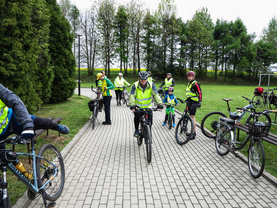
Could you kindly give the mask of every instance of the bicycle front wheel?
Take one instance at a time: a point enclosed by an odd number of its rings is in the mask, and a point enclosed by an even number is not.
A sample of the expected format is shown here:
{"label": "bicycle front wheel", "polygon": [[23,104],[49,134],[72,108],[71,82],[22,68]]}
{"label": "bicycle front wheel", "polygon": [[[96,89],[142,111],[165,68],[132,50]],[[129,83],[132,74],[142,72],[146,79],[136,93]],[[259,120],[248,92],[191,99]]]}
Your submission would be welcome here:
{"label": "bicycle front wheel", "polygon": [[[4,190],[0,189],[0,198],[1,196],[0,201],[0,208],[9,208],[13,207],[11,205],[10,197],[7,189],[7,198],[5,199],[3,199],[3,191]],[[3,180],[4,179],[0,178],[0,184],[2,184]]]}
{"label": "bicycle front wheel", "polygon": [[275,95],[271,97],[269,101],[269,106],[271,110],[277,110],[277,102],[275,100]]}
{"label": "bicycle front wheel", "polygon": [[219,117],[228,117],[223,113],[218,111],[214,111],[214,112],[209,113],[202,119],[201,124],[201,130],[204,135],[209,138],[215,139],[216,137],[217,125],[219,121]]}
{"label": "bicycle front wheel", "polygon": [[192,118],[188,115],[184,115],[179,121],[176,128],[175,135],[176,140],[179,145],[183,145],[187,143],[191,137],[193,133],[194,128],[194,124]]}
{"label": "bicycle front wheel", "polygon": [[252,141],[251,142],[249,146],[248,159],[248,164],[250,173],[253,178],[257,178],[261,176],[264,170],[265,162],[265,155],[264,148],[260,140],[260,139],[257,138]]}
{"label": "bicycle front wheel", "polygon": [[65,172],[63,159],[61,154],[57,148],[54,145],[50,144],[46,144],[39,150],[38,155],[46,159],[38,158],[37,156],[36,163],[36,172],[38,179],[38,184],[39,188],[41,187],[49,180],[54,176],[55,172],[55,167],[56,165],[57,169],[56,175],[52,180],[51,182],[47,184],[44,190],[45,190],[45,196],[47,200],[52,201],[56,201],[62,193],[65,181]]}
{"label": "bicycle front wheel", "polygon": [[169,119],[168,122],[168,128],[171,129],[172,127],[172,121],[173,119],[172,112],[169,112],[168,119]]}
{"label": "bicycle front wheel", "polygon": [[150,163],[152,158],[152,140],[151,129],[149,125],[146,125],[145,140],[146,147],[147,159],[148,163]]}
{"label": "bicycle front wheel", "polygon": [[92,129],[94,129],[96,121],[97,115],[97,107],[95,104],[93,113],[92,118]]}
{"label": "bicycle front wheel", "polygon": [[263,106],[265,102],[264,103],[265,99],[264,101],[265,98],[263,96],[259,95],[255,95],[252,99],[255,103],[253,103],[253,107],[255,108],[259,108],[263,107]]}
{"label": "bicycle front wheel", "polygon": [[229,143],[232,138],[232,136],[234,136],[225,123],[220,123],[220,127],[217,130],[215,142],[216,149],[218,153],[222,156],[223,156],[229,153]]}

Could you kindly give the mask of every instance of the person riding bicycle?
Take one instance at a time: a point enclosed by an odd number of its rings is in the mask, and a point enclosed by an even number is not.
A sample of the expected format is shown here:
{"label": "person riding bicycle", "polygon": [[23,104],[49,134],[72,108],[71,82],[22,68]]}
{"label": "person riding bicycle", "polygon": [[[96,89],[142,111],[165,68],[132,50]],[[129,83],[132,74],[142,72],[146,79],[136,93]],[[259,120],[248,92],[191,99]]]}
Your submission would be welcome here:
{"label": "person riding bicycle", "polygon": [[41,118],[34,115],[30,115],[26,107],[20,98],[15,94],[7,88],[0,84],[0,140],[4,140],[9,136],[13,134],[21,134],[24,142],[33,138],[35,134],[34,130],[41,129],[46,129],[44,130],[50,129],[58,131],[63,134],[67,134],[71,131],[67,126],[61,125],[54,123],[50,120],[45,118]]}
{"label": "person riding bicycle", "polygon": [[188,83],[186,89],[186,95],[187,99],[186,100],[188,103],[188,109],[193,120],[194,124],[193,136],[189,139],[195,139],[196,135],[195,129],[196,125],[196,121],[195,116],[197,108],[197,107],[201,107],[202,96],[202,92],[200,86],[200,85],[195,79],[195,72],[193,71],[188,71],[187,74]]}
{"label": "person riding bicycle", "polygon": [[114,89],[114,86],[110,80],[101,73],[98,73],[97,76],[97,80],[101,80],[102,82],[102,87],[101,92],[102,90],[103,99],[105,110],[105,121],[101,123],[104,125],[111,125],[110,112],[110,105],[112,97],[111,89]]}
{"label": "person riding bicycle", "polygon": [[151,72],[149,70],[148,72],[148,81],[156,83],[155,82],[156,80],[151,76]]}
{"label": "person riding bicycle", "polygon": [[173,122],[172,127],[175,127],[176,124],[175,123],[174,106],[170,106],[176,104],[176,106],[179,106],[179,103],[176,97],[173,93],[174,89],[173,87],[169,87],[168,90],[168,95],[166,95],[163,101],[163,102],[166,106],[166,113],[164,123],[163,122],[162,126],[165,126],[167,122],[169,113],[171,111],[173,116],[172,117]]}
{"label": "person riding bicycle", "polygon": [[172,78],[171,73],[167,73],[167,78],[165,78],[164,82],[158,87],[161,88],[162,88],[163,85],[165,85],[165,95],[169,94],[168,93],[168,87],[174,87],[175,85],[175,80]]}
{"label": "person riding bicycle", "polygon": [[126,85],[130,86],[130,84],[123,78],[123,74],[122,73],[118,73],[118,75],[115,80],[114,83],[116,95],[117,106],[121,105],[122,94],[123,88]]}
{"label": "person riding bicycle", "polygon": [[[139,123],[140,117],[142,112],[138,111],[136,111],[137,107],[144,108],[151,108],[152,94],[157,104],[157,108],[159,109],[163,109],[162,102],[162,101],[157,91],[155,84],[152,82],[147,81],[148,77],[148,73],[144,71],[140,71],[138,75],[139,77],[139,81],[135,82],[132,87],[130,94],[129,100],[130,104],[130,108],[134,113],[135,116],[134,121],[135,129],[134,136],[137,137],[139,136]],[[151,121],[151,126],[153,122],[152,117],[152,112],[149,116],[149,120]]]}

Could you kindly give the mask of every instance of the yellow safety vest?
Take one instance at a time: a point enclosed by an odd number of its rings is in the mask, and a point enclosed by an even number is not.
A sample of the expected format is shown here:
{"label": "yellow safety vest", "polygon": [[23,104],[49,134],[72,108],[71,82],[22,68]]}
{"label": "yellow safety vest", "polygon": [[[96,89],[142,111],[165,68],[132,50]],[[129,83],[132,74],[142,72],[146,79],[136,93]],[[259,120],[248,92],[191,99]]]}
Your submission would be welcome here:
{"label": "yellow safety vest", "polygon": [[172,79],[171,77],[168,81],[167,77],[165,80],[165,90],[168,90],[168,86],[169,88],[172,84],[173,77]]}
{"label": "yellow safety vest", "polygon": [[8,107],[4,104],[2,100],[0,100],[0,134],[1,134],[8,124],[9,123],[8,114]]}
{"label": "yellow safety vest", "polygon": [[[115,86],[115,88],[113,89],[117,90],[121,90],[122,92],[123,88],[122,87],[124,86],[124,81],[125,81],[123,77],[122,77],[120,80],[118,76],[115,80],[115,84],[114,82]],[[119,86],[120,87],[122,88],[118,88]],[[116,87],[117,85],[118,87]]]}
{"label": "yellow safety vest", "polygon": [[143,90],[138,88],[139,81],[137,81],[136,83],[135,81],[136,90],[136,94],[135,103],[138,107],[143,108],[149,108],[151,107],[152,95],[152,82],[147,82],[150,84],[150,88],[145,90],[144,92]]}
{"label": "yellow safety vest", "polygon": [[167,97],[167,104],[172,105],[170,104],[175,104],[175,95],[172,100],[171,98],[170,100],[169,94]]}
{"label": "yellow safety vest", "polygon": [[196,83],[196,81],[193,81],[190,85],[189,82],[186,88],[186,96],[187,98],[191,98],[191,100],[198,102],[199,100],[198,94],[194,93],[196,92],[191,92],[191,88],[194,83]]}

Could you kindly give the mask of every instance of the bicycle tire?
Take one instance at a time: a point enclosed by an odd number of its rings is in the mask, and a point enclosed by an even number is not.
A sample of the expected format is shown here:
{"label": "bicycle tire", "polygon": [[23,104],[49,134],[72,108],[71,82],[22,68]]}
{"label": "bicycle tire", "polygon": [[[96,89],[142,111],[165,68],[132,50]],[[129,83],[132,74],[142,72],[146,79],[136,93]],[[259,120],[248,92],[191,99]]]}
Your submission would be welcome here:
{"label": "bicycle tire", "polygon": [[172,120],[173,120],[172,116],[172,112],[169,112],[168,119],[168,128],[171,129],[172,127]]}
{"label": "bicycle tire", "polygon": [[143,137],[143,123],[140,123],[140,131],[139,135],[137,139],[138,146],[141,146]]}
{"label": "bicycle tire", "polygon": [[[5,208],[3,207],[7,208],[5,207],[9,208],[13,207],[11,205],[11,203],[10,197],[8,191],[7,189],[7,194],[6,205],[4,204],[3,197],[3,193],[1,188],[0,191],[0,208]],[[0,178],[1,180],[2,183],[2,178]]]}
{"label": "bicycle tire", "polygon": [[[49,161],[55,164],[58,168],[57,174],[55,178],[45,187],[45,198],[50,201],[56,201],[60,196],[63,190],[64,185],[65,181],[65,171],[63,159],[61,154],[57,148],[52,144],[45,144],[39,151],[37,155],[43,157]],[[52,165],[48,162],[47,161],[37,157],[36,162],[36,172],[38,179],[38,186],[39,188],[43,186],[46,181],[50,178],[51,178],[54,171],[53,165]]]}
{"label": "bicycle tire", "polygon": [[253,178],[259,178],[262,174],[264,170],[265,164],[265,153],[264,148],[260,139],[254,138],[253,143],[252,140],[249,146],[248,157],[248,164],[250,173]]}
{"label": "bicycle tire", "polygon": [[250,115],[247,119],[245,123],[247,124],[247,123],[251,122],[256,123],[254,122],[260,121],[264,123],[268,123],[266,124],[271,125],[271,119],[269,115],[267,114],[263,114],[261,113],[263,112],[257,112],[254,114],[261,114],[263,115],[259,115],[261,116]]}
{"label": "bicycle tire", "polygon": [[123,91],[122,98],[123,96],[122,103],[125,104],[126,103],[125,94]]}
{"label": "bicycle tire", "polygon": [[146,125],[145,134],[145,143],[146,147],[147,159],[148,163],[150,163],[152,158],[152,140],[151,129],[149,125]]}
{"label": "bicycle tire", "polygon": [[220,127],[217,129],[215,141],[215,146],[217,151],[219,155],[223,156],[228,154],[230,150],[229,149],[229,142],[234,135],[230,134],[233,133],[230,131],[225,123],[221,123]]}
{"label": "bicycle tire", "polygon": [[274,96],[270,98],[269,103],[269,108],[272,110],[277,110],[277,102],[275,102],[275,97],[274,99],[275,94]]}
{"label": "bicycle tire", "polygon": [[265,102],[265,98],[261,95],[255,95],[252,99],[253,102],[254,100],[253,107],[255,108],[259,108],[263,107],[263,106]]}
{"label": "bicycle tire", "polygon": [[95,105],[94,108],[92,119],[92,129],[96,128],[95,127],[96,120],[97,116],[97,105]]}
{"label": "bicycle tire", "polygon": [[126,106],[129,107],[129,94],[127,92],[125,95],[126,102]]}
{"label": "bicycle tire", "polygon": [[217,125],[219,120],[219,117],[227,117],[224,113],[217,111],[213,111],[215,112],[211,112],[204,116],[204,117],[201,122],[201,130],[204,135],[209,138],[214,139],[216,138]]}
{"label": "bicycle tire", "polygon": [[192,118],[188,115],[184,115],[179,121],[176,128],[175,133],[175,137],[176,141],[179,145],[183,145],[187,143],[191,137],[193,133],[194,128],[194,124]]}

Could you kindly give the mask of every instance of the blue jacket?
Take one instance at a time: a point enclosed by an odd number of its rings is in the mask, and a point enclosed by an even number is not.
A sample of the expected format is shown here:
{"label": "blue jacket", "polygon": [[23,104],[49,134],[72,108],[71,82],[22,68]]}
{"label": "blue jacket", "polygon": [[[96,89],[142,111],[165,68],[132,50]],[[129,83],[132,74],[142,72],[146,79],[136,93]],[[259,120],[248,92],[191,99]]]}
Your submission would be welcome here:
{"label": "blue jacket", "polygon": [[164,103],[166,104],[167,102],[168,95],[171,100],[172,99],[175,97],[174,101],[176,105],[177,104],[179,103],[177,99],[174,94],[169,95],[170,94],[167,94],[164,99],[163,102]]}

